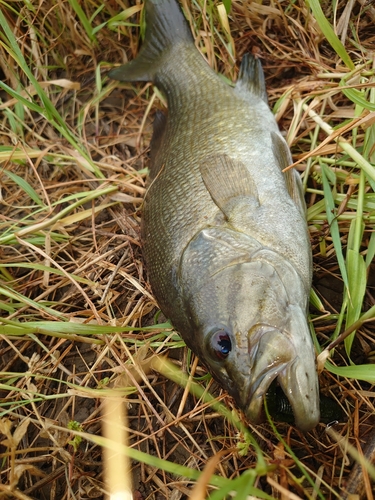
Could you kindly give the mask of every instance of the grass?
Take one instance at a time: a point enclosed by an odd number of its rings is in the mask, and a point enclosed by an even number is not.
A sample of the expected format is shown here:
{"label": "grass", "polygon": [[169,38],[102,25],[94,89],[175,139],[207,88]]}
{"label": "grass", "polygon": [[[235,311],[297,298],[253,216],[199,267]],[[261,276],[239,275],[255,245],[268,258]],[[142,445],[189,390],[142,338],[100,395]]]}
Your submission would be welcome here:
{"label": "grass", "polygon": [[[125,6],[122,2],[70,2],[2,2],[0,13],[0,439],[0,498],[39,499],[101,498],[121,490],[128,499],[129,484],[114,481],[130,468],[134,498],[237,498],[343,498],[348,481],[355,492],[353,468],[366,442],[372,443],[374,363],[375,146],[374,10],[370,3],[299,1],[267,2],[182,0],[198,46],[210,65],[228,80],[236,79],[239,60],[247,50],[259,54],[263,60],[270,103],[292,149],[295,167],[301,172],[306,193],[307,214],[314,259],[314,278],[311,305],[311,330],[319,358],[321,391],[339,403],[346,417],[332,428],[322,424],[305,436],[287,424],[249,425],[196,359],[190,355],[168,321],[160,316],[148,282],[140,246],[140,210],[145,189],[153,109],[164,105],[150,84],[120,86],[106,77],[107,69],[136,55],[144,27],[140,4]],[[369,479],[374,470],[368,464],[360,480],[368,499],[372,497]]]}

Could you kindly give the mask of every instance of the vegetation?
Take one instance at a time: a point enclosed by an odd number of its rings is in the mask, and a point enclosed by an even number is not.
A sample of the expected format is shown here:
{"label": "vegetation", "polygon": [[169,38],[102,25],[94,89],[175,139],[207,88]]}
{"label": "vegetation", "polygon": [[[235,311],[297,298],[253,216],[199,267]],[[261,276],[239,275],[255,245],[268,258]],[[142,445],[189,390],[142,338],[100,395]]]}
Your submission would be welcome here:
{"label": "vegetation", "polygon": [[375,476],[370,463],[359,478],[353,468],[361,458],[361,447],[367,442],[369,458],[374,449],[373,418],[375,284],[375,91],[374,36],[375,9],[369,1],[267,0],[181,0],[199,48],[211,66],[229,80],[235,80],[243,53],[254,52],[263,60],[270,103],[293,151],[294,167],[301,172],[306,193],[307,215],[314,257],[314,285],[311,297],[311,329],[319,359],[321,392],[339,404],[345,417],[333,425],[322,424],[305,436],[288,424],[269,422],[257,427],[251,426],[190,353],[167,319],[160,316],[149,285],[140,247],[140,211],[145,188],[153,113],[165,103],[152,84],[121,85],[108,79],[106,70],[135,56],[144,30],[141,2],[105,2],[1,1],[0,15],[0,459],[0,498],[74,499],[101,498],[122,490],[126,499],[131,476],[134,499],[266,498],[343,498],[349,482],[361,484],[368,499],[372,497],[370,478]]}

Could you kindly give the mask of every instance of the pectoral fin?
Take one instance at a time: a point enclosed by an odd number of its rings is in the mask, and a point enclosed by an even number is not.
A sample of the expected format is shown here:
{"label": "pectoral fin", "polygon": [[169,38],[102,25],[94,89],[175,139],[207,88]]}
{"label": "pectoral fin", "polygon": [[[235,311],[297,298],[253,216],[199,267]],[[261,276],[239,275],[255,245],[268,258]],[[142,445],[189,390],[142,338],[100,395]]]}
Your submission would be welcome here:
{"label": "pectoral fin", "polygon": [[221,155],[214,155],[205,159],[200,165],[200,171],[205,185],[212,198],[215,203],[228,219],[230,219],[233,208],[244,200],[251,200],[251,204],[258,206],[259,204],[257,188],[246,166],[240,161],[234,160],[227,155],[223,154]]}
{"label": "pectoral fin", "polygon": [[[304,196],[301,180],[299,174],[293,169],[284,172],[286,186],[290,196],[301,212],[304,215],[306,210]],[[284,139],[278,134],[274,132],[271,132],[271,136],[273,145],[273,152],[281,170],[283,170],[293,163],[290,151]]]}

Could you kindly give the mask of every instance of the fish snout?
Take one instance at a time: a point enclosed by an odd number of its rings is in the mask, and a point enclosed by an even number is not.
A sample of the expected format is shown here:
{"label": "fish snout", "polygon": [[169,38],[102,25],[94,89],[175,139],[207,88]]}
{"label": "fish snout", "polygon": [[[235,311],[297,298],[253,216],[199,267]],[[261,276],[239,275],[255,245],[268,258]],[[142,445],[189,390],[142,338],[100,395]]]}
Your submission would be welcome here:
{"label": "fish snout", "polygon": [[316,426],[319,421],[320,414],[319,409],[319,394],[313,347],[311,341],[301,345],[296,345],[286,332],[270,328],[267,332],[262,325],[262,333],[254,343],[254,335],[249,335],[251,366],[251,380],[249,386],[247,404],[245,411],[246,415],[252,422],[257,423],[263,420],[263,404],[264,398],[272,382],[277,379],[293,410],[296,426],[301,430],[305,432]]}

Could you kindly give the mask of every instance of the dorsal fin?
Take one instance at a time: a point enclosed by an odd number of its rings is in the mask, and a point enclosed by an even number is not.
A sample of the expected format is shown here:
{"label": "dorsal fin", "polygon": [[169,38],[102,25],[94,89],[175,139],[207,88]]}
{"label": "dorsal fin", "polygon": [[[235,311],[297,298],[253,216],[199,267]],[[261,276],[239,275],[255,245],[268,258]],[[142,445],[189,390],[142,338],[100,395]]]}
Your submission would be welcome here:
{"label": "dorsal fin", "polygon": [[241,63],[237,82],[235,87],[237,91],[250,93],[262,99],[268,104],[268,100],[263,69],[260,60],[248,53],[243,56]]}

